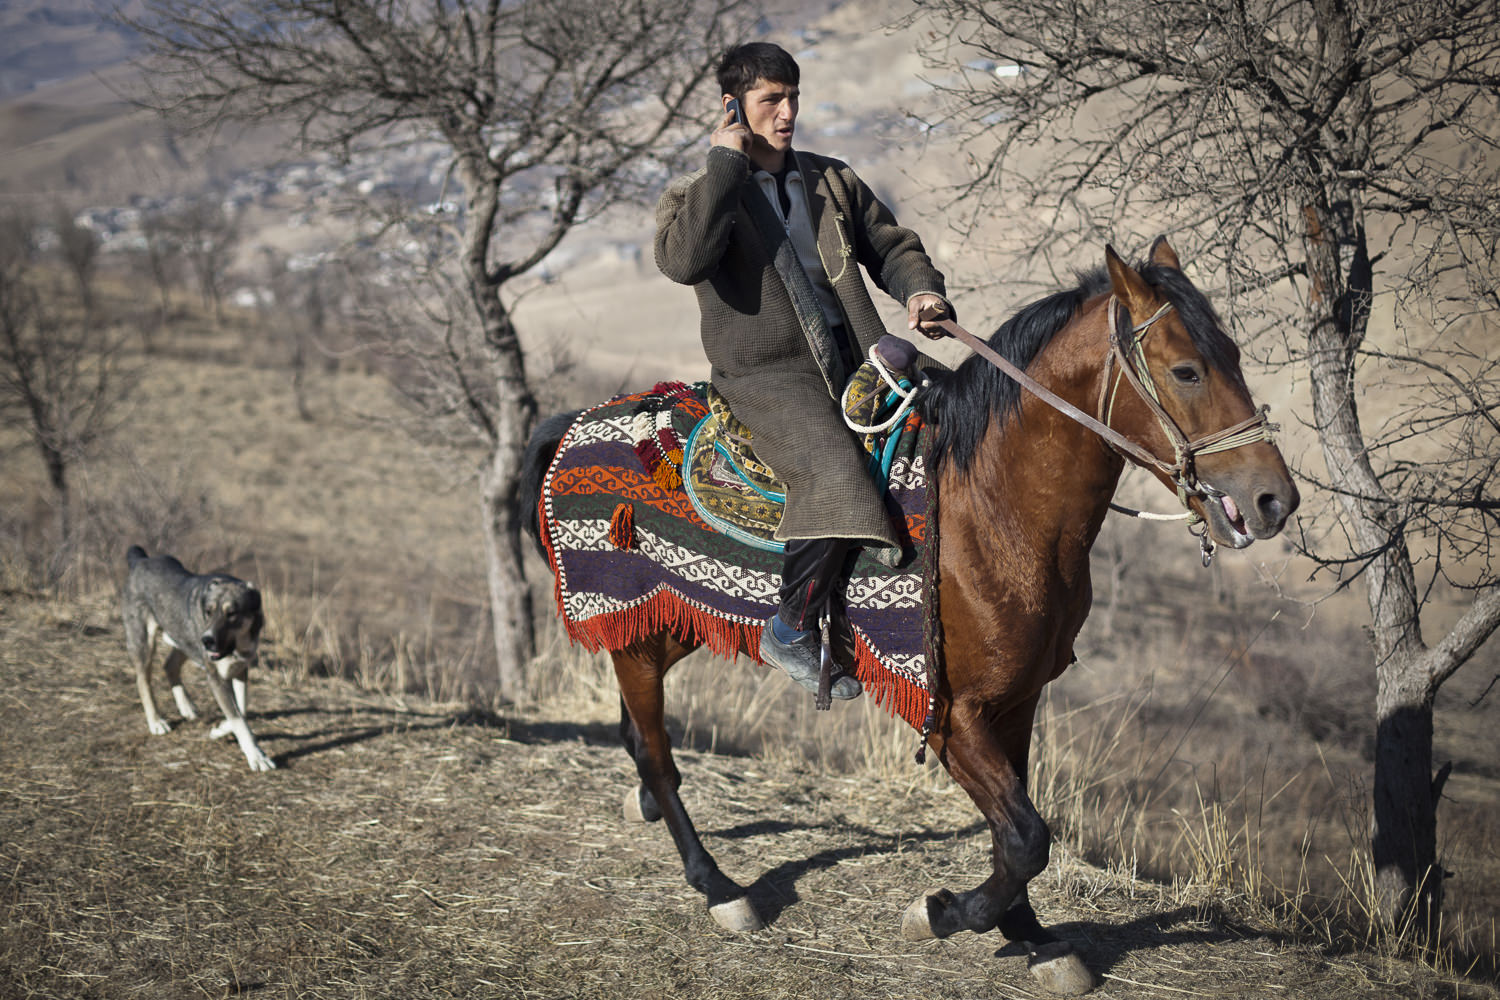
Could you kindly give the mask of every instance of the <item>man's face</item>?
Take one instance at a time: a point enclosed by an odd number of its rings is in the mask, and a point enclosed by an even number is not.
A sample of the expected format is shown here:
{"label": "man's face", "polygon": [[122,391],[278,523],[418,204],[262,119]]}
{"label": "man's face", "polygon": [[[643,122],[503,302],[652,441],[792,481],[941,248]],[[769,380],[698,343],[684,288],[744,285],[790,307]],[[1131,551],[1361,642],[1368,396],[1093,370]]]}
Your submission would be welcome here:
{"label": "man's face", "polygon": [[786,152],[791,146],[799,104],[799,89],[793,85],[759,80],[743,95],[742,104],[748,126],[755,136],[754,143],[764,145],[777,152]]}

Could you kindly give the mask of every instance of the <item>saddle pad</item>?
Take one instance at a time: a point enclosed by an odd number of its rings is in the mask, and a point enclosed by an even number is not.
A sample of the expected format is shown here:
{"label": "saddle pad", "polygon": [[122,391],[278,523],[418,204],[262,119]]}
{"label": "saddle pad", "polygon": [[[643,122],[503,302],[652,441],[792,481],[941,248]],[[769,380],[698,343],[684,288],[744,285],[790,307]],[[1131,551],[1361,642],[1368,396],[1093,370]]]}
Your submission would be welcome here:
{"label": "saddle pad", "polygon": [[[662,473],[657,456],[669,453],[673,437],[680,441],[709,412],[700,394],[673,382],[646,392],[617,397],[582,413],[565,435],[544,479],[539,514],[543,545],[554,573],[557,605],[570,639],[592,650],[618,650],[667,628],[733,660],[743,651],[757,661],[761,626],[775,612],[782,554],[751,548],[710,527],[693,509],[679,481]],[[894,462],[887,501],[910,543],[898,565],[891,568],[861,550],[845,589],[846,610],[855,637],[855,673],[871,697],[919,731],[927,711],[927,613],[936,613],[935,600],[927,600],[925,568],[935,555],[927,544],[928,491],[921,446]],[[641,414],[671,410],[671,434],[659,434],[659,445],[641,450],[637,430]],[[908,416],[910,437],[926,441],[918,417]]]}
{"label": "saddle pad", "polygon": [[[785,488],[772,469],[760,462],[753,449],[753,432],[734,416],[723,398],[709,385],[705,392],[710,414],[685,431],[686,444],[681,447],[681,478],[693,508],[712,527],[747,545],[780,553],[785,545],[775,537],[784,510]],[[900,398],[887,394],[874,366],[867,362],[858,369],[845,392],[846,413],[856,427],[873,423],[881,415],[896,423],[886,431],[862,434],[861,443],[870,458],[870,473],[884,490],[896,457],[904,453],[909,459],[917,448],[919,435],[894,409]],[[881,560],[896,565],[899,555],[883,550]],[[643,422],[637,417],[637,431],[640,436]]]}
{"label": "saddle pad", "polygon": [[744,544],[780,554],[784,546],[773,537],[783,514],[784,488],[769,469],[756,461],[746,439],[734,433],[736,422],[710,390],[710,413],[689,431],[683,453],[682,477],[685,491],[696,512],[715,529]]}

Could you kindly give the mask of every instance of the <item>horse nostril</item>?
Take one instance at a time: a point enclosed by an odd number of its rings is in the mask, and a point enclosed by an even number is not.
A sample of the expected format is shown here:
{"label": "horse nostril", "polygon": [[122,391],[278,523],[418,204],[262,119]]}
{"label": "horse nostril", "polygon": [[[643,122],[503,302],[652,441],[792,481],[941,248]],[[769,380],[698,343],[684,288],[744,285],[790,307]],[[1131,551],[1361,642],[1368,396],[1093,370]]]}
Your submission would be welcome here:
{"label": "horse nostril", "polygon": [[1261,493],[1256,499],[1256,509],[1265,524],[1278,527],[1283,524],[1290,512],[1287,504],[1277,493]]}

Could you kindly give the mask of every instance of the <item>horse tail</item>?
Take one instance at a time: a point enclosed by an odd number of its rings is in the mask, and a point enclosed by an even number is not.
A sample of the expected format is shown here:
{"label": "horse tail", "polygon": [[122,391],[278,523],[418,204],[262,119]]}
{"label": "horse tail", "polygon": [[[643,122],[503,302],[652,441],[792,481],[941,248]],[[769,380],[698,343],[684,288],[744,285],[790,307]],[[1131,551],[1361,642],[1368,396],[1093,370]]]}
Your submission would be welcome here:
{"label": "horse tail", "polygon": [[576,410],[544,418],[534,429],[523,454],[518,495],[518,501],[525,512],[524,527],[535,543],[539,553],[545,558],[545,552],[542,546],[539,507],[544,479],[562,439],[582,410]]}

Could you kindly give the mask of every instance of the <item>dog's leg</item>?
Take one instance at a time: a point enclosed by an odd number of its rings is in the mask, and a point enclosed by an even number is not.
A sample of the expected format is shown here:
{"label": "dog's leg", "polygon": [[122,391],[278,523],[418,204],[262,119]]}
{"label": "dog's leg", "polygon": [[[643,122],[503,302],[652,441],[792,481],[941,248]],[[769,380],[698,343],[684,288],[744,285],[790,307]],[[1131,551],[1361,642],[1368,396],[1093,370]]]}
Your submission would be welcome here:
{"label": "dog's leg", "polygon": [[252,770],[263,771],[275,769],[276,765],[259,747],[244,718],[240,713],[228,679],[220,675],[216,669],[209,667],[206,671],[210,686],[224,714],[224,722],[214,730],[227,728],[235,737]]}
{"label": "dog's leg", "polygon": [[[248,668],[241,674],[231,674],[230,679],[233,692],[241,717],[248,719],[247,702],[247,690]],[[234,732],[227,718],[212,728],[209,734],[210,739],[217,740]]]}
{"label": "dog's leg", "polygon": [[157,626],[153,620],[140,621],[127,616],[126,625],[127,648],[134,661],[138,691],[145,713],[149,732],[155,736],[170,733],[171,725],[159,716],[150,685],[151,666],[155,651]]}
{"label": "dog's leg", "polygon": [[181,669],[186,657],[181,651],[174,648],[168,652],[163,669],[171,685],[171,691],[180,715],[187,720],[194,720],[198,718],[198,713],[182,682]]}

